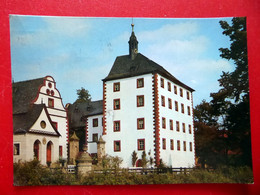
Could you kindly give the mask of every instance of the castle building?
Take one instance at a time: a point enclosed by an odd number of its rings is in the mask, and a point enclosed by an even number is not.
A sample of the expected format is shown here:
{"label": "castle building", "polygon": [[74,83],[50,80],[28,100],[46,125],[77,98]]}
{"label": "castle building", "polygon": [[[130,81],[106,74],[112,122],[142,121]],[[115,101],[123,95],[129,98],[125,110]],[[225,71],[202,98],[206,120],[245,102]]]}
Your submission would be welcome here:
{"label": "castle building", "polygon": [[68,131],[67,112],[63,105],[61,96],[59,92],[56,88],[56,81],[50,76],[45,76],[47,77],[37,79],[13,83],[13,137],[14,149],[13,160],[14,162],[23,161],[29,161],[37,158],[43,165],[54,162],[60,159],[67,159],[68,151]]}
{"label": "castle building", "polygon": [[98,100],[100,101],[93,101],[77,103],[77,102],[70,104],[67,105],[68,109],[68,115],[70,131],[71,136],[74,131],[80,139],[79,146],[79,150],[82,151],[84,145],[87,144],[88,152],[93,157],[97,157],[97,143],[101,136],[102,136],[103,130],[103,100]]}
{"label": "castle building", "polygon": [[[133,150],[137,152],[138,159],[135,166],[140,166],[142,152],[145,151],[149,159],[152,159],[150,166],[158,166],[162,162],[168,166],[177,167],[193,167],[195,163],[194,133],[193,120],[193,100],[192,93],[194,90],[180,81],[161,66],[138,52],[138,42],[134,32],[134,26],[132,23],[132,32],[129,41],[129,54],[117,57],[107,77],[103,81],[103,116],[99,115],[89,116],[87,120],[87,143],[93,142],[102,132],[102,137],[106,144],[105,145],[106,154],[113,156],[120,156],[123,160],[122,167],[132,167],[132,156]],[[87,152],[92,153],[96,152],[94,147],[89,147]],[[103,117],[102,130],[100,125],[101,117]]]}

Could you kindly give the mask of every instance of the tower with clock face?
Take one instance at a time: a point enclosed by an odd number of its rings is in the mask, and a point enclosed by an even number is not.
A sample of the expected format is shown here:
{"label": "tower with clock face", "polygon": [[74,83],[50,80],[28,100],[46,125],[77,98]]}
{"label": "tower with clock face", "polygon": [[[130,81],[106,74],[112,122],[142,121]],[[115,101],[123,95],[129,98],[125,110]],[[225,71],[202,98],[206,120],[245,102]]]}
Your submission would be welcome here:
{"label": "tower with clock face", "polygon": [[132,28],[132,33],[131,35],[128,44],[129,42],[129,53],[132,60],[135,58],[138,52],[138,42],[134,32],[134,24],[131,24]]}

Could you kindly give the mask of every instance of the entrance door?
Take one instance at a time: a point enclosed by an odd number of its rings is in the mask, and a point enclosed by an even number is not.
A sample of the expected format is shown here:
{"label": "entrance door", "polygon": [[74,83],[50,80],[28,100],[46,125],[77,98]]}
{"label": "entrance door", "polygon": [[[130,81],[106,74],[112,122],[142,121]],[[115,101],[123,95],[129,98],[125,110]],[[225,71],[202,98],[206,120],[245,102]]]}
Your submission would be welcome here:
{"label": "entrance door", "polygon": [[48,142],[47,147],[47,159],[46,157],[47,162],[51,162],[52,161],[51,157],[52,151],[52,142],[50,142],[52,141]]}
{"label": "entrance door", "polygon": [[138,159],[136,163],[136,167],[142,167],[142,160],[140,159]]}

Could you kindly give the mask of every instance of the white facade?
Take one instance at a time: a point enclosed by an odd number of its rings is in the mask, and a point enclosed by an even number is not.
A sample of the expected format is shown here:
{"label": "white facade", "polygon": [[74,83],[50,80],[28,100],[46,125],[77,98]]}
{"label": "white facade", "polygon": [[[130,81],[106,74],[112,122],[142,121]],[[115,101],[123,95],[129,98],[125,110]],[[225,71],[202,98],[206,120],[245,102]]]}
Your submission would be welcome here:
{"label": "white facade", "polygon": [[[156,151],[155,147],[159,147],[159,157],[167,166],[178,167],[191,167],[195,165],[194,139],[193,126],[192,96],[191,92],[159,75],[157,80],[158,86],[157,92],[155,92],[154,85],[155,80],[153,73],[131,77],[108,81],[104,82],[104,125],[105,123],[103,139],[106,141],[106,154],[123,158],[122,167],[132,167],[132,156],[133,150],[137,152],[138,159],[141,159],[142,152],[145,151],[148,159],[152,158],[156,161]],[[156,127],[155,120],[157,120],[159,127],[159,139],[155,139],[155,132]],[[138,106],[137,98],[143,95],[144,105]],[[138,123],[139,118],[144,121],[144,127],[139,130]],[[143,87],[137,87],[137,79],[143,79]],[[155,95],[159,100],[159,105],[158,110],[155,110]],[[115,130],[115,122],[120,123],[120,130]],[[114,109],[116,100],[118,104],[118,99],[120,103],[118,109]],[[180,128],[177,132],[176,125],[176,121],[179,121]],[[164,88],[161,87],[160,83],[161,77],[164,81]],[[175,101],[178,101],[178,111],[175,111]],[[168,101],[169,97],[171,100],[172,108],[169,108]],[[165,129],[162,125],[162,118],[164,118],[166,126]],[[176,86],[178,91],[177,96],[174,92],[174,86]],[[170,129],[170,120],[172,120],[173,126],[173,130]],[[181,103],[184,107],[184,115],[181,111]],[[165,99],[164,107],[162,104],[162,95]],[[163,138],[166,142],[165,150],[163,147]],[[183,97],[180,96],[180,87],[183,91]],[[168,90],[168,81],[171,86],[171,91]],[[115,90],[115,83],[117,86],[119,82],[119,89]],[[185,124],[185,133],[183,132],[182,125]],[[174,148],[171,148],[170,140],[172,140]],[[180,149],[177,148],[177,142],[180,142]],[[158,112],[157,119],[155,119],[155,112]],[[186,151],[184,151],[184,144],[186,141]],[[142,142],[144,147],[137,146]],[[187,99],[187,91],[189,94],[189,99]],[[189,114],[187,112],[189,106]]]}
{"label": "white facade", "polygon": [[[47,157],[48,159],[49,161],[53,163],[59,159],[59,137],[57,133],[54,129],[44,109],[43,109],[40,115],[36,121],[32,126],[28,132],[29,133],[23,134],[18,134],[13,136],[13,138],[14,150],[18,150],[14,152],[13,161],[15,162],[24,161],[28,161],[32,160],[36,157],[35,152],[35,143],[37,142],[39,143],[39,147],[37,152],[38,154],[38,160],[39,160],[41,164],[46,165],[47,161]],[[50,149],[49,154],[47,154],[47,147],[49,143],[51,145]],[[45,126],[44,126],[40,124],[44,122]],[[46,155],[50,155],[49,158]]]}
{"label": "white facade", "polygon": [[88,146],[88,153],[93,154],[93,153],[97,153],[97,142],[100,138],[102,136],[103,130],[103,115],[93,115],[95,116],[90,116],[87,118],[86,133],[87,140]]}
{"label": "white facade", "polygon": [[59,92],[56,88],[56,83],[54,79],[50,76],[48,76],[44,78],[46,79],[44,83],[40,88],[37,98],[35,100],[34,104],[39,104],[44,103],[47,107],[48,112],[52,121],[56,125],[57,129],[61,136],[59,138],[59,152],[60,158],[67,159],[68,153],[68,128],[67,117],[67,113],[63,104],[61,96]]}
{"label": "white facade", "polygon": [[[152,79],[152,74],[145,75],[117,80],[109,81],[105,82],[106,88],[106,108],[105,112],[106,118],[106,135],[103,136],[103,138],[106,142],[106,153],[113,156],[120,156],[123,160],[122,167],[132,167],[132,159],[131,155],[133,151],[136,151],[139,159],[141,159],[141,157],[143,150],[138,150],[138,139],[145,139],[145,150],[147,154],[151,150],[150,156],[154,159],[153,144],[153,102]],[[144,106],[137,107],[137,96],[141,96],[144,95]],[[143,118],[144,118],[144,129],[138,129],[137,124],[137,120]],[[120,99],[120,110],[114,110],[114,99]],[[116,132],[114,130],[114,121],[120,121],[120,131]],[[120,141],[120,151],[114,151],[114,141]],[[137,88],[137,79],[143,79],[144,83],[144,87]],[[114,83],[118,83],[116,82],[120,82],[120,91],[114,92]]]}
{"label": "white facade", "polygon": [[[178,167],[191,167],[195,166],[194,136],[193,125],[193,120],[192,97],[192,93],[186,89],[159,75],[158,76],[158,86],[159,108],[160,132],[160,157],[167,166]],[[166,146],[164,150],[163,146],[163,139],[167,140],[166,141]],[[178,107],[178,111],[175,110],[175,102],[177,102]],[[163,126],[162,121],[163,117],[165,120],[165,129]],[[171,131],[170,120],[172,120],[173,128]],[[172,150],[170,140],[173,140],[173,148]],[[179,130],[177,130],[177,126],[176,122],[180,123],[179,124]],[[170,109],[169,103],[169,98],[172,105]],[[179,151],[177,145],[178,141],[180,144]],[[164,98],[164,107],[162,102],[162,98]],[[182,113],[182,104],[184,109],[184,113]],[[176,95],[175,88],[178,90]],[[164,87],[163,88],[161,82],[163,82]],[[180,93],[182,89],[182,98]],[[183,124],[186,127],[183,130]],[[184,148],[186,143],[186,152]],[[188,112],[188,106],[190,111]],[[187,93],[189,94],[187,98]],[[167,86],[170,85],[170,88]]]}

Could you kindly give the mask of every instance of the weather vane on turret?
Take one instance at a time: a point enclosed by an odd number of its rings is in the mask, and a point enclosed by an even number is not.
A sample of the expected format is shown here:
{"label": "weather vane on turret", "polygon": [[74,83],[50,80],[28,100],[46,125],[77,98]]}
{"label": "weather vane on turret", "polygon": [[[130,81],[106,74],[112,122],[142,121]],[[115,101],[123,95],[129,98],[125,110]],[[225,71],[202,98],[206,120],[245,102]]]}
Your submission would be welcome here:
{"label": "weather vane on turret", "polygon": [[133,19],[132,17],[132,22],[131,27],[132,25],[132,32],[134,32],[134,26]]}

